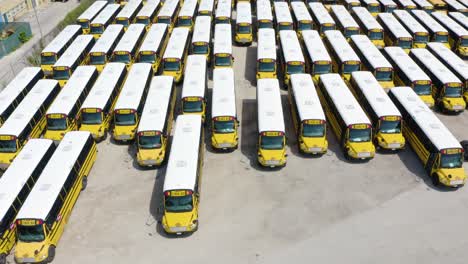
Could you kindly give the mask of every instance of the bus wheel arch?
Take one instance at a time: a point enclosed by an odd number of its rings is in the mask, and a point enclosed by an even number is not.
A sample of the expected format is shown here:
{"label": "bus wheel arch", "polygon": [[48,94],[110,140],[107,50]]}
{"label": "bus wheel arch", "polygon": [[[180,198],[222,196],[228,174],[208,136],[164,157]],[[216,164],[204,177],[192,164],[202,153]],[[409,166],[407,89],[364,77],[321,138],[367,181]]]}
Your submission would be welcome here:
{"label": "bus wheel arch", "polygon": [[46,261],[47,263],[51,263],[54,259],[55,257],[55,251],[56,253],[55,249],[56,249],[55,245],[50,245],[48,249],[48,255]]}
{"label": "bus wheel arch", "polygon": [[85,190],[87,186],[88,180],[86,174],[84,177],[83,175],[82,182],[82,186],[81,191]]}

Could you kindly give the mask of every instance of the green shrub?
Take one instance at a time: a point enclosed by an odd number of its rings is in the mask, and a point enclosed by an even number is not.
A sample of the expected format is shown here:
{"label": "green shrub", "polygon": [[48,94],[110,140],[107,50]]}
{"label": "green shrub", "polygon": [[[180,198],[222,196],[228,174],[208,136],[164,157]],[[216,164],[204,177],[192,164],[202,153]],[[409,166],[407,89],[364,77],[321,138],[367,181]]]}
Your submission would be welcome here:
{"label": "green shrub", "polygon": [[32,37],[27,36],[26,32],[20,32],[18,38],[20,42],[24,44],[25,43]]}

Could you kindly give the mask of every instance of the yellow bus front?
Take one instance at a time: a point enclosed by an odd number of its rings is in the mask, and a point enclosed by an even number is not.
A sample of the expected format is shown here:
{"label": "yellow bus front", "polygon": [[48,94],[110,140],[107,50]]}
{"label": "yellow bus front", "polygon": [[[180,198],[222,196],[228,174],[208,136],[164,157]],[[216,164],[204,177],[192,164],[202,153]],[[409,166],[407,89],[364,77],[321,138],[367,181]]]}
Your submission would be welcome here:
{"label": "yellow bus front", "polygon": [[441,94],[442,96],[440,104],[445,111],[452,112],[463,112],[466,107],[466,103],[463,97],[463,91],[462,84],[458,82],[451,82],[453,83],[448,83],[444,84],[443,91]]}
{"label": "yellow bus front", "polygon": [[371,41],[377,48],[381,49],[385,47],[384,37],[384,33],[382,29],[372,29],[368,31],[368,36]]}
{"label": "yellow bus front", "polygon": [[465,60],[468,59],[468,35],[466,35],[461,37],[460,37],[458,41],[457,40],[456,48],[457,52],[460,56],[461,58]]}
{"label": "yellow bus front", "polygon": [[80,125],[79,131],[86,131],[90,132],[95,140],[98,141],[106,137],[108,131],[110,126],[111,120],[111,115],[103,112],[101,109],[93,108],[85,108],[81,110]]}
{"label": "yellow bus front", "polygon": [[344,27],[343,34],[348,41],[349,41],[351,36],[353,35],[357,35],[360,34],[360,29],[357,27],[346,27],[345,29]]}
{"label": "yellow bus front", "polygon": [[280,131],[269,131],[265,132],[261,132],[259,136],[258,147],[258,160],[259,164],[265,167],[282,167],[286,165],[286,142],[285,133]]}
{"label": "yellow bus front", "polygon": [[26,142],[23,142],[23,144],[20,144],[20,142],[16,136],[8,135],[0,135],[0,169],[2,170],[6,170],[20,151],[22,147]]}
{"label": "yellow bus front", "polygon": [[139,119],[138,112],[134,109],[116,109],[114,112],[114,121],[113,136],[115,140],[120,141],[124,141],[124,142],[132,140],[135,138],[135,132],[138,125]]}
{"label": "yellow bus front", "polygon": [[276,61],[272,59],[259,59],[257,62],[257,71],[256,75],[257,79],[268,78],[277,78],[277,68]]}
{"label": "yellow bus front", "polygon": [[45,76],[52,76],[53,74],[53,66],[56,62],[58,60],[58,56],[56,53],[52,52],[42,52],[41,55],[41,68]]}
{"label": "yellow bus front", "polygon": [[258,29],[265,28],[273,28],[273,21],[266,19],[262,19],[257,21],[257,27]]}
{"label": "yellow bus front", "polygon": [[[411,86],[415,92],[428,107],[431,108],[434,106],[435,102],[433,95],[432,96],[433,92],[432,82],[428,80],[418,80],[413,82]],[[398,84],[403,86],[405,85],[402,81]]]}
{"label": "yellow bus front", "polygon": [[394,81],[394,73],[393,68],[387,67],[379,67],[381,68],[376,68],[374,74],[379,83],[385,91],[389,92],[389,89],[395,86]]}
{"label": "yellow bus front", "polygon": [[103,33],[105,29],[104,25],[100,23],[92,23],[90,26],[90,32],[96,40],[100,38]]}
{"label": "yellow bus front", "polygon": [[351,79],[351,73],[355,71],[359,71],[361,69],[361,65],[360,61],[353,61],[349,60],[351,61],[344,61],[341,65],[337,65],[337,67],[341,67],[339,73],[340,71],[341,75],[347,83],[349,83]]}
{"label": "yellow bus front", "polygon": [[444,31],[445,32],[435,32],[432,37],[431,41],[435,42],[439,42],[444,44],[447,48],[451,49],[448,33]]}
{"label": "yellow bus front", "polygon": [[171,32],[173,27],[174,27],[174,23],[171,17],[169,16],[158,16],[156,20],[158,21],[155,23],[161,23],[166,24],[168,25],[168,29],[169,33]]}
{"label": "yellow bus front", "polygon": [[89,34],[90,32],[90,21],[87,19],[78,19],[77,22],[81,27],[83,35],[84,34]]}
{"label": "yellow bus front", "polygon": [[372,128],[370,124],[356,124],[348,126],[345,136],[345,155],[347,158],[364,160],[373,158],[375,154],[375,147],[372,141]]}
{"label": "yellow bus front", "polygon": [[416,32],[414,35],[413,48],[425,48],[429,39],[429,34],[426,32]]}
{"label": "yellow bus front", "polygon": [[198,97],[184,97],[186,98],[182,98],[182,113],[185,114],[191,114],[200,115],[202,118],[202,122],[206,121],[205,120],[206,112],[206,104],[204,98]]}
{"label": "yellow bus front", "polygon": [[54,66],[53,69],[53,79],[57,80],[61,88],[63,88],[68,81],[72,74],[72,70],[70,67],[62,66]]}
{"label": "yellow bus front", "polygon": [[162,219],[162,226],[165,232],[171,234],[179,234],[190,232],[195,232],[198,228],[198,215],[199,195],[191,190],[172,190],[164,192],[164,213]]}
{"label": "yellow bus front", "polygon": [[138,56],[138,60],[139,62],[148,63],[152,65],[153,72],[157,72],[159,68],[160,63],[160,59],[159,56],[157,56],[156,52],[152,51],[140,51]]}
{"label": "yellow bus front", "polygon": [[126,31],[130,24],[130,19],[127,17],[117,17],[115,20],[115,24],[119,24],[123,26],[124,27],[124,31]]}
{"label": "yellow bus front", "polygon": [[331,73],[332,69],[332,62],[330,61],[315,61],[312,65],[311,72],[312,78],[315,84],[318,85],[319,81],[320,75],[324,74]]}
{"label": "yellow bus front", "polygon": [[177,20],[177,27],[181,27],[188,28],[191,32],[194,24],[193,17],[189,16],[179,16]]}
{"label": "yellow bus front", "polygon": [[233,67],[233,63],[234,61],[232,55],[227,53],[216,53],[218,54],[214,54],[214,68]]}
{"label": "yellow bus front", "polygon": [[66,132],[77,130],[77,121],[73,118],[69,118],[64,114],[48,114],[46,117],[46,122],[47,122],[45,134],[44,133],[44,138],[50,139],[56,142],[61,141]]}
{"label": "yellow bus front", "polygon": [[174,79],[175,83],[179,83],[182,79],[183,73],[183,67],[181,59],[177,58],[165,58],[163,61],[163,70],[162,75],[170,76],[174,77]]}
{"label": "yellow bus front", "polygon": [[53,260],[55,253],[55,245],[51,244],[50,235],[51,231],[45,224],[43,220],[37,219],[20,219],[16,221],[17,229],[17,236],[18,240],[15,248],[14,257],[16,263],[48,263]]}
{"label": "yellow bus front", "polygon": [[463,162],[463,149],[459,148],[453,148],[451,149],[445,149],[441,150],[437,157],[431,170],[431,177],[435,185],[441,183],[446,186],[453,187],[459,187],[465,184],[466,180],[466,175],[465,171],[462,166]]}
{"label": "yellow bus front", "polygon": [[113,57],[112,61],[115,62],[125,63],[127,70],[129,70],[134,61],[133,57],[131,53],[127,51],[114,51],[113,53]]}
{"label": "yellow bus front", "polygon": [[413,45],[413,39],[409,37],[400,37],[402,38],[398,38],[397,41],[396,46],[398,46],[402,48],[408,55]]}
{"label": "yellow bus front", "polygon": [[442,0],[428,0],[434,7],[437,10],[447,10],[447,4]]}
{"label": "yellow bus front", "polygon": [[230,22],[230,17],[220,16],[218,17],[216,17],[215,20],[215,24],[230,24],[231,20]]}
{"label": "yellow bus front", "polygon": [[238,23],[237,25],[236,23],[235,36],[235,41],[240,44],[251,44],[253,40],[252,25],[248,23]]}
{"label": "yellow bus front", "polygon": [[380,12],[380,4],[378,3],[371,3],[367,5],[367,9],[372,16],[376,17]]}
{"label": "yellow bus front", "polygon": [[297,24],[297,33],[299,38],[302,39],[302,33],[300,33],[304,30],[311,30],[313,29],[313,25],[312,21],[308,20],[299,20]]}
{"label": "yellow bus front", "polygon": [[147,31],[148,31],[152,24],[151,18],[147,16],[137,16],[135,20],[135,23],[142,24],[144,24]]}
{"label": "yellow bus front", "polygon": [[289,85],[291,75],[294,74],[305,73],[305,63],[300,61],[289,61],[291,62],[286,62],[286,64],[282,66],[285,67],[284,73],[284,83],[285,85]]}
{"label": "yellow bus front", "polygon": [[163,162],[165,158],[167,144],[167,140],[160,131],[142,131],[137,134],[137,161],[140,166],[149,166],[147,167],[156,166],[160,166]]}
{"label": "yellow bus front", "polygon": [[374,137],[375,142],[377,147],[389,150],[396,150],[403,149],[405,145],[405,139],[402,133],[402,121],[400,116],[384,116],[380,118],[378,124],[377,131]]}
{"label": "yellow bus front", "polygon": [[227,149],[234,149],[238,147],[238,136],[239,136],[237,131],[238,127],[238,123],[235,117],[229,116],[219,116],[212,119],[212,132],[211,141],[213,148],[226,150]]}
{"label": "yellow bus front", "polygon": [[201,41],[197,42],[193,42],[191,48],[192,54],[201,55],[207,56],[206,57],[207,63],[211,62],[210,61],[210,47],[209,43]]}
{"label": "yellow bus front", "polygon": [[317,154],[323,154],[327,152],[328,146],[328,142],[326,138],[326,124],[325,120],[304,120],[301,124],[298,138],[299,148],[302,153],[312,154],[316,155]]}
{"label": "yellow bus front", "polygon": [[91,53],[90,54],[90,65],[92,65],[96,67],[96,68],[99,73],[103,70],[105,66],[109,61],[109,59],[105,52],[93,52]]}
{"label": "yellow bus front", "polygon": [[289,22],[279,22],[277,28],[277,32],[278,32],[282,30],[294,30],[294,28],[293,23]]}

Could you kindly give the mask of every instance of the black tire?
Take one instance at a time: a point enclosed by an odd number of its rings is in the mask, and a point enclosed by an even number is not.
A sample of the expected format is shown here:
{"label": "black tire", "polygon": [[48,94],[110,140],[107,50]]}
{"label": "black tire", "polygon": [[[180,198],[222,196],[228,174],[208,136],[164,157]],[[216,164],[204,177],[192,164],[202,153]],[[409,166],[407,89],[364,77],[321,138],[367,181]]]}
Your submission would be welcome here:
{"label": "black tire", "polygon": [[82,179],[82,186],[81,191],[85,190],[87,186],[87,182],[88,182],[87,176],[84,176]]}
{"label": "black tire", "polygon": [[49,247],[48,252],[48,256],[46,260],[47,263],[51,263],[54,260],[55,256],[55,247],[56,246],[52,245],[50,246]]}
{"label": "black tire", "polygon": [[437,174],[433,173],[435,174],[432,174],[431,179],[432,182],[435,187],[436,187],[440,186],[440,182],[438,177]]}
{"label": "black tire", "polygon": [[7,263],[6,260],[6,254],[0,254],[0,264],[6,264]]}

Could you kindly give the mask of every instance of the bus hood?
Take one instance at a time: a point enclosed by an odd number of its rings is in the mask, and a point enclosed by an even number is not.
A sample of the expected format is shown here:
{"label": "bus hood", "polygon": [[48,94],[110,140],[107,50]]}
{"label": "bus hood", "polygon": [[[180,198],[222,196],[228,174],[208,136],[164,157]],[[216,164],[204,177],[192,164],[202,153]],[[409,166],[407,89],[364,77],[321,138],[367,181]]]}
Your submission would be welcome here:
{"label": "bus hood", "polygon": [[16,244],[14,257],[17,263],[31,263],[40,262],[47,258],[48,256],[48,247],[42,242],[28,242],[30,243],[23,242],[19,242]]}
{"label": "bus hood", "polygon": [[447,186],[457,186],[462,185],[464,184],[466,180],[466,176],[465,172],[463,168],[441,168],[437,173],[439,177],[440,182]]}
{"label": "bus hood", "polygon": [[164,229],[169,233],[177,233],[191,231],[196,228],[197,224],[197,219],[194,219],[195,217],[194,213],[192,212],[172,213],[166,212],[163,217],[163,221],[162,221]]}

